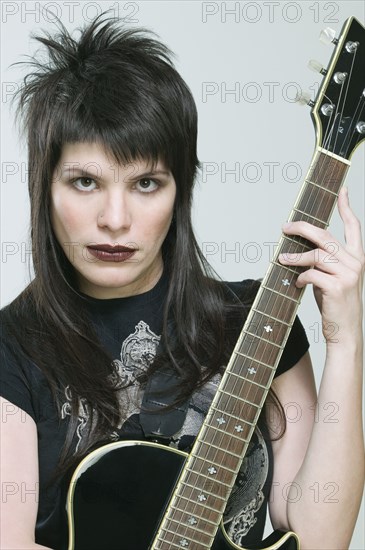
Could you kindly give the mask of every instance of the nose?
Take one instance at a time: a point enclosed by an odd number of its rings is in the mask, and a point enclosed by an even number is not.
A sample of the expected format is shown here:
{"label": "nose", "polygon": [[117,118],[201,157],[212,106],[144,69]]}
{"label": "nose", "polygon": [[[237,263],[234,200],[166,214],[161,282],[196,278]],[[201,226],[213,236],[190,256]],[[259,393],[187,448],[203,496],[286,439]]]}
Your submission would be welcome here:
{"label": "nose", "polygon": [[117,189],[119,190],[108,191],[103,198],[98,214],[97,222],[99,227],[108,229],[112,232],[115,233],[128,230],[131,224],[131,214],[126,191],[122,189]]}

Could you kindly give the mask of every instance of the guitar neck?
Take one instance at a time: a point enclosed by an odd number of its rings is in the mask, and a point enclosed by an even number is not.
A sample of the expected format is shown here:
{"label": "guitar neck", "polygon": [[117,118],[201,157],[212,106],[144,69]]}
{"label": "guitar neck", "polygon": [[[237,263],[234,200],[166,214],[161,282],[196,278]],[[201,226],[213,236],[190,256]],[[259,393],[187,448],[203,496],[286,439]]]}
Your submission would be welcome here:
{"label": "guitar neck", "polygon": [[[295,253],[299,255],[315,247],[313,243],[301,237],[282,235],[272,260],[259,289],[214,399],[196,440],[171,502],[167,510],[152,548],[158,550],[175,547],[201,549],[210,548],[222,517],[230,493],[265,401],[304,291],[294,286],[298,276],[306,267],[285,267],[278,262],[278,255],[282,253]],[[315,151],[309,170],[289,219],[293,221],[303,220],[322,228],[327,227],[350,162],[319,147]]]}

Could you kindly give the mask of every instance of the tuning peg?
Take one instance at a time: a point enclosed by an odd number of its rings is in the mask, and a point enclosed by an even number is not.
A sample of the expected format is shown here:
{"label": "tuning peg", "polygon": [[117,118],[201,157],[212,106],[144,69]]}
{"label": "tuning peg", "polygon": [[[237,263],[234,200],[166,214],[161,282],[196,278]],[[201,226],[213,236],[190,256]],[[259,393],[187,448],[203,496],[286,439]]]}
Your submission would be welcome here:
{"label": "tuning peg", "polygon": [[332,43],[337,45],[338,41],[335,37],[335,31],[329,27],[324,28],[326,29],[321,30],[320,34],[319,39],[323,44],[328,45]]}
{"label": "tuning peg", "polygon": [[324,68],[322,64],[316,60],[313,60],[313,59],[309,61],[308,66],[313,71],[321,73],[322,75],[326,75],[328,71]]}
{"label": "tuning peg", "polygon": [[311,107],[312,107],[316,104],[311,100],[311,96],[309,92],[303,92],[299,94],[298,94],[295,100],[298,104],[303,105],[307,105]]}

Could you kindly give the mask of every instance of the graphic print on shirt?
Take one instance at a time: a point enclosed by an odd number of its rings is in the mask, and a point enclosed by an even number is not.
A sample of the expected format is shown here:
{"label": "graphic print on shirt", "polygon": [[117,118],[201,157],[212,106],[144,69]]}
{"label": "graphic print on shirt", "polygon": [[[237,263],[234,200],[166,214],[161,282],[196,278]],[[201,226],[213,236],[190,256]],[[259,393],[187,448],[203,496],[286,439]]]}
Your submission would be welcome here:
{"label": "graphic print on shirt", "polygon": [[259,429],[256,428],[250,443],[228,502],[224,515],[224,521],[227,534],[233,542],[239,546],[244,543],[243,537],[245,537],[250,529],[254,526],[257,521],[256,514],[260,509],[264,501],[264,496],[263,489],[268,473],[269,460],[267,448],[265,442]]}
{"label": "graphic print on shirt", "polygon": [[[264,501],[263,487],[267,478],[269,461],[266,444],[260,430],[256,428],[238,475],[224,514],[224,521],[227,534],[235,544],[240,545],[242,539],[256,523],[257,519],[256,515]],[[135,331],[126,338],[122,344],[120,354],[120,358],[113,361],[116,368],[112,380],[122,388],[118,392],[119,401],[123,407],[125,422],[117,428],[120,429],[128,424],[139,425],[139,415],[143,394],[138,377],[148,369],[155,357],[161,337],[156,335],[144,321],[140,321],[135,327]],[[172,438],[170,446],[184,451],[189,452],[204,420],[221,380],[221,374],[216,374],[203,386],[196,391],[192,396],[184,423],[180,431]],[[84,433],[88,433],[88,424],[90,420],[90,408],[85,399],[80,399],[79,412],[79,422],[77,430],[78,441],[76,449],[78,449]],[[65,394],[67,400],[62,407],[62,419],[71,414],[71,394],[70,389],[66,387]],[[110,433],[110,440],[119,440],[119,435],[116,431]]]}
{"label": "graphic print on shirt", "polygon": [[[144,321],[140,321],[135,327],[135,332],[129,335],[124,341],[121,346],[120,359],[115,359],[113,363],[115,367],[115,372],[112,376],[113,383],[121,387],[117,394],[124,417],[128,419],[133,415],[139,413],[142,398],[142,394],[138,377],[146,371],[152,362],[156,354],[158,345],[161,337],[156,335]],[[76,434],[77,434],[78,440],[76,447],[76,452],[78,450],[86,427],[90,421],[90,407],[84,398],[81,397],[79,407],[79,422]],[[66,416],[71,414],[71,398],[69,386],[65,391],[65,395],[67,400],[63,405],[61,413],[63,420]],[[118,440],[119,436],[117,432],[113,432],[109,435],[111,440]],[[119,430],[123,425],[118,425]]]}

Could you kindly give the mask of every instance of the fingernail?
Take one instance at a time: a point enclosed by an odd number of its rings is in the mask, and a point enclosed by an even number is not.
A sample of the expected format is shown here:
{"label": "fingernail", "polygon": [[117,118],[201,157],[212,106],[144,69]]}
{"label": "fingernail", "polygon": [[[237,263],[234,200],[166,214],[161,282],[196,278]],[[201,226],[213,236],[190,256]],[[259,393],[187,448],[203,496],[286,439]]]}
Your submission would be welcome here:
{"label": "fingernail", "polygon": [[286,222],[282,225],[282,229],[284,230],[290,228],[291,224],[292,226],[291,222]]}

